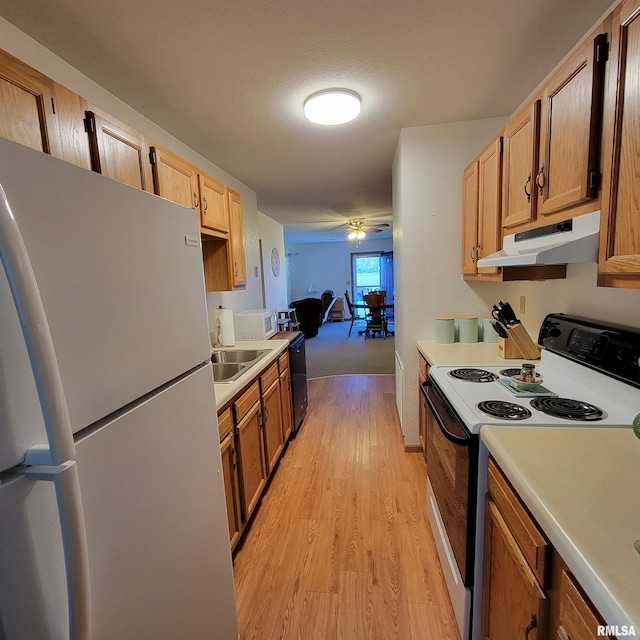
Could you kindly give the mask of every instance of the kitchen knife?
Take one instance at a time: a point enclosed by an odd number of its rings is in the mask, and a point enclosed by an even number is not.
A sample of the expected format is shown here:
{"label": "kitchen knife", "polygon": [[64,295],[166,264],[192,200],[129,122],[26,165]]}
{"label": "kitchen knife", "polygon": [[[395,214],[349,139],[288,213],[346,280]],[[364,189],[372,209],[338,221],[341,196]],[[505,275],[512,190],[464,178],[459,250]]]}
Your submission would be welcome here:
{"label": "kitchen knife", "polygon": [[511,306],[508,302],[503,303],[500,300],[501,306],[501,313],[507,326],[518,324],[521,322],[517,317]]}
{"label": "kitchen knife", "polygon": [[492,326],[498,335],[503,338],[506,339],[509,337],[507,332],[504,326],[499,322],[495,320],[491,320],[490,322]]}

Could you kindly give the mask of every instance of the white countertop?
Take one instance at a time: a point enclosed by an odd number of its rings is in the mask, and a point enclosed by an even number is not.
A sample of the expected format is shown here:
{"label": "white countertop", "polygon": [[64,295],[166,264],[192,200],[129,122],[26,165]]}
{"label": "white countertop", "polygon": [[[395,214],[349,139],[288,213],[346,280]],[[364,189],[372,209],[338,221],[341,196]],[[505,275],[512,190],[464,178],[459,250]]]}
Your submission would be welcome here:
{"label": "white countertop", "polygon": [[640,538],[640,441],[630,428],[520,427],[485,426],[481,431],[482,440],[597,609],[608,625],[633,625],[640,634],[640,554],[633,546]]}
{"label": "white countertop", "polygon": [[265,349],[271,351],[267,355],[258,361],[244,372],[241,376],[231,383],[215,383],[215,389],[216,405],[218,410],[223,406],[248,383],[270,364],[274,361],[286,350],[289,345],[289,340],[283,340],[273,339],[273,340],[239,341],[232,347],[222,347],[230,349],[256,349],[260,350]]}
{"label": "white countertop", "polygon": [[503,364],[510,365],[515,362],[522,362],[523,358],[507,359],[498,356],[498,344],[485,342],[469,343],[459,343],[441,344],[431,340],[417,340],[417,348],[432,366],[446,365],[499,365]]}

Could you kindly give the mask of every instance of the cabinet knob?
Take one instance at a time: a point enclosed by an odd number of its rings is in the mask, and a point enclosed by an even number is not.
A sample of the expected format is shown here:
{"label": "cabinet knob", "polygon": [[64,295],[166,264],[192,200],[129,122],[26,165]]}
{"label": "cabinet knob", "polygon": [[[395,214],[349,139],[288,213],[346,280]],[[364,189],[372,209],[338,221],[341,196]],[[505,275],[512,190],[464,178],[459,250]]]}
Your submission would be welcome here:
{"label": "cabinet knob", "polygon": [[531,198],[531,192],[530,188],[532,175],[529,173],[527,180],[524,186],[524,191],[526,195],[527,199],[528,204],[529,203]]}
{"label": "cabinet knob", "polygon": [[545,185],[544,168],[544,164],[542,164],[538,173],[536,177],[536,183],[539,189],[540,196],[544,195],[543,194],[543,190]]}

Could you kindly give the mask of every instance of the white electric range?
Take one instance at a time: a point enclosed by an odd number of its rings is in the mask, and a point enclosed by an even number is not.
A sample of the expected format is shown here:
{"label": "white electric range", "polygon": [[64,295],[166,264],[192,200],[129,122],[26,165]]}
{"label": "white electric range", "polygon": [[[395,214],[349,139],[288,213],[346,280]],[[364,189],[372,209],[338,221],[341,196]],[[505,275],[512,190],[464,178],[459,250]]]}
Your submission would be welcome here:
{"label": "white electric range", "polygon": [[542,428],[556,426],[631,428],[632,421],[640,411],[640,331],[551,313],[542,324],[538,341],[543,347],[540,363],[535,368],[543,389],[534,389],[540,395],[523,397],[513,393],[503,383],[519,373],[521,362],[505,361],[505,366],[432,366],[422,390],[427,412],[427,433],[428,515],[462,639],[480,640],[482,565],[484,521],[483,503],[486,492],[487,453],[478,436],[483,425],[538,426]]}

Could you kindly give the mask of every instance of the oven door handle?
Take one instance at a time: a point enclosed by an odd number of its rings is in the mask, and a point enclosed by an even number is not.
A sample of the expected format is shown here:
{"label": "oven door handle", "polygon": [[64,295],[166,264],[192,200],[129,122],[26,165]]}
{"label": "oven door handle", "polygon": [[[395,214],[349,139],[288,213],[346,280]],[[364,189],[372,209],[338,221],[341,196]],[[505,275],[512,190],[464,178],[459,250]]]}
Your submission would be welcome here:
{"label": "oven door handle", "polygon": [[434,388],[430,380],[425,380],[420,386],[423,397],[428,404],[444,437],[451,442],[459,446],[468,447],[471,441],[471,436],[462,437],[452,433],[445,427],[444,423],[440,417],[437,410],[434,406],[427,393],[426,387],[430,386]]}

